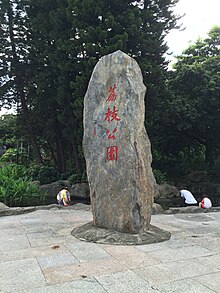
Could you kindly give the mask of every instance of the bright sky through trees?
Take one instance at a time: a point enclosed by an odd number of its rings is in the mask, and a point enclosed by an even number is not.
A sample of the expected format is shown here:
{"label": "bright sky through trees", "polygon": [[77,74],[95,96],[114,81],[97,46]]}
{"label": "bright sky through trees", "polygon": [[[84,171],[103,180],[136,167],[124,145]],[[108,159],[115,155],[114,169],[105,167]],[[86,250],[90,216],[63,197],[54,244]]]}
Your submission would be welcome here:
{"label": "bright sky through trees", "polygon": [[172,60],[173,56],[181,54],[182,51],[187,48],[190,42],[195,42],[199,37],[204,38],[210,29],[215,25],[220,25],[220,13],[219,15],[220,7],[220,1],[218,0],[200,1],[202,0],[179,0],[179,2],[176,6],[175,10],[176,14],[182,15],[185,14],[179,22],[183,24],[182,27],[186,29],[180,31],[176,30],[171,31],[166,39],[169,47],[170,48],[169,53],[173,55],[167,57]]}

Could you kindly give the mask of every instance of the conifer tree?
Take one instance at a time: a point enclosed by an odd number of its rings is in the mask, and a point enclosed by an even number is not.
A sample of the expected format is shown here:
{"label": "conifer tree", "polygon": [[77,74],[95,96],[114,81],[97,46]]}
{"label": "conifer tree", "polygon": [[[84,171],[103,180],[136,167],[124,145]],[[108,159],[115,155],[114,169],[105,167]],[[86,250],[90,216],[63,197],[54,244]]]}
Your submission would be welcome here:
{"label": "conifer tree", "polygon": [[8,105],[10,108],[12,104],[16,103],[18,112],[23,118],[23,124],[29,138],[34,151],[37,162],[41,164],[42,160],[41,155],[33,128],[29,113],[28,96],[28,85],[29,81],[28,70],[29,63],[28,56],[29,47],[27,42],[29,33],[28,28],[28,18],[25,10],[26,6],[26,1],[16,0],[0,0],[0,19],[1,23],[0,32],[0,53],[1,51],[0,70],[1,74],[0,79],[0,106]]}

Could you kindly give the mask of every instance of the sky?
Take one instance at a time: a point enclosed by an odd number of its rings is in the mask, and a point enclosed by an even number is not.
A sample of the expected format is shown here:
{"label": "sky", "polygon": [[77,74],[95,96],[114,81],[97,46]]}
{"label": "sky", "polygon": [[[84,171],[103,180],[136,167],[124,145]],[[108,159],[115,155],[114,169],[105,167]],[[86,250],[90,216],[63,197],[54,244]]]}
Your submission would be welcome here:
{"label": "sky", "polygon": [[175,13],[179,15],[185,14],[179,22],[182,23],[182,27],[186,29],[181,31],[176,30],[172,30],[168,35],[166,39],[169,49],[168,53],[174,53],[168,59],[173,59],[173,56],[181,54],[183,50],[187,48],[191,42],[195,42],[199,37],[203,38],[207,36],[207,34],[211,28],[215,25],[220,25],[220,0],[179,0],[179,2],[174,9]]}
{"label": "sky", "polygon": [[[199,37],[203,38],[207,36],[208,31],[215,25],[220,25],[220,0],[179,0],[179,2],[174,9],[175,13],[179,15],[185,14],[179,22],[182,23],[182,27],[186,29],[181,31],[176,30],[172,30],[168,35],[166,39],[169,49],[168,53],[173,53],[167,57],[171,61],[171,65],[175,60],[174,56],[181,54],[181,52],[189,46],[190,42],[195,42]],[[8,112],[5,110],[0,111],[0,115]]]}

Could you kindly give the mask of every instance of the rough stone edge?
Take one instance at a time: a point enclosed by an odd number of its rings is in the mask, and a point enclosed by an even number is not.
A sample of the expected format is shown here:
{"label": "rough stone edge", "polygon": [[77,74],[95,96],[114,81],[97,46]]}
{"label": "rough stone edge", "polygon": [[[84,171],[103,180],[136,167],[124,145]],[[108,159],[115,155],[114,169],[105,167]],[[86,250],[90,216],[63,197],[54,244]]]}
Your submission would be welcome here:
{"label": "rough stone edge", "polygon": [[[40,206],[20,207],[13,207],[11,208],[6,206],[6,208],[0,209],[0,217],[3,216],[19,215],[31,212],[38,210],[62,209],[75,210],[82,210],[91,211],[91,205],[87,205],[82,203],[78,203],[70,206],[63,206],[55,204]],[[204,209],[197,207],[195,207],[192,211],[192,207],[181,207],[179,208],[170,208],[169,210],[161,211],[160,213],[152,211],[152,215],[155,214],[181,214],[186,213],[184,214],[195,213],[203,213],[216,212],[220,212],[220,207],[213,207],[209,209]]]}
{"label": "rough stone edge", "polygon": [[170,208],[169,209],[164,211],[164,214],[186,214],[203,213],[216,212],[220,212],[220,207],[214,207],[207,209],[203,209],[199,207],[191,207],[187,206],[189,207]]}
{"label": "rough stone edge", "polygon": [[169,240],[171,236],[170,232],[163,230],[155,226],[150,225],[150,229],[146,232],[141,234],[133,234],[118,232],[96,227],[94,227],[92,221],[82,226],[76,228],[71,232],[72,236],[73,236],[82,241],[91,242],[102,244],[121,245],[137,245],[150,244],[162,242]]}
{"label": "rough stone edge", "polygon": [[47,205],[41,206],[20,207],[9,207],[6,209],[0,209],[0,217],[3,216],[8,216],[24,214],[32,212],[38,210],[43,210],[58,209],[77,210],[82,210],[91,211],[91,206],[89,205],[83,204],[79,204],[81,203],[70,206],[64,206],[56,204]]}

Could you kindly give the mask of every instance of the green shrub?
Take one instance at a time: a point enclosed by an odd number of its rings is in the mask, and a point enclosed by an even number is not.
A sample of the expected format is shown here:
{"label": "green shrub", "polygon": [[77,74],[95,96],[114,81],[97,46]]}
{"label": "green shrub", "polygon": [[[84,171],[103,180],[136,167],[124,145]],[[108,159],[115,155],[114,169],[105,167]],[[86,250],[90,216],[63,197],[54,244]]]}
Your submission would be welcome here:
{"label": "green shrub", "polygon": [[153,171],[157,184],[161,184],[165,182],[166,182],[166,173],[162,173],[161,171],[157,169],[153,169]]}
{"label": "green shrub", "polygon": [[70,184],[74,184],[78,182],[81,182],[82,176],[79,174],[74,174],[68,177],[68,182],[69,180]]}
{"label": "green shrub", "polygon": [[16,162],[17,152],[17,150],[12,148],[8,148],[10,149],[7,149],[5,153],[0,157],[0,163],[2,163],[6,162],[11,163]]}
{"label": "green shrub", "polygon": [[4,203],[9,206],[25,206],[29,205],[34,202],[35,203],[44,203],[45,194],[39,191],[39,187],[32,183],[26,175],[27,171],[25,167],[19,165],[13,164],[9,164],[0,168],[0,201]]}
{"label": "green shrub", "polygon": [[39,165],[34,165],[28,168],[28,174],[32,181],[40,181],[41,184],[47,184],[58,180],[59,179],[59,175],[55,168],[54,167]]}

